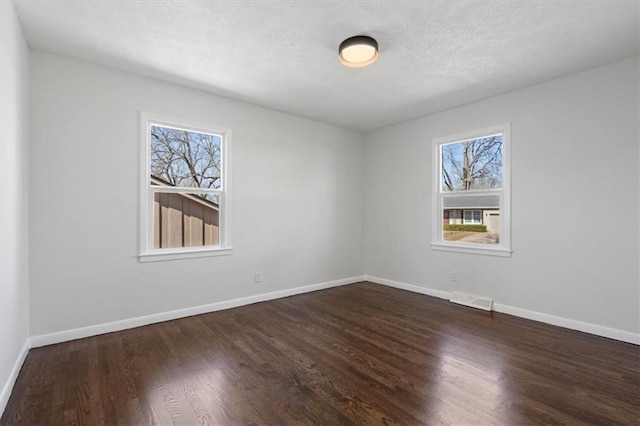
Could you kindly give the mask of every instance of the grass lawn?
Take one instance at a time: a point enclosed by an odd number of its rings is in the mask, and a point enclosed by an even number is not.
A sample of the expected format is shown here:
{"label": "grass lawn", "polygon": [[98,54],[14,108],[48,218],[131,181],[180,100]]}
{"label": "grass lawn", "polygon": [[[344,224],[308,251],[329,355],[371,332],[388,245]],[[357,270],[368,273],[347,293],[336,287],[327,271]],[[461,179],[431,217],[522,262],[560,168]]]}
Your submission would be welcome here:
{"label": "grass lawn", "polygon": [[463,231],[443,231],[443,239],[446,241],[456,241],[461,239],[465,237],[471,236],[477,234],[477,232]]}
{"label": "grass lawn", "polygon": [[499,244],[499,234],[496,232],[482,232],[460,231],[443,231],[443,241],[455,241],[476,243],[489,244]]}

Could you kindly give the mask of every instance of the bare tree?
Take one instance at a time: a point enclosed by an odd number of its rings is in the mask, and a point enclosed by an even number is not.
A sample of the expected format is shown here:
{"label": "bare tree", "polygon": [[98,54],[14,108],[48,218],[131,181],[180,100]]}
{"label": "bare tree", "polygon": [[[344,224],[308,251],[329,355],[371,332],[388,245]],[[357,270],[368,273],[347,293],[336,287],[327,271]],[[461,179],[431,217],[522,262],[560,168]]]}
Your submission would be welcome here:
{"label": "bare tree", "polygon": [[449,191],[463,191],[475,189],[483,189],[500,188],[502,184],[502,135],[495,136],[450,144],[442,145],[442,177],[445,188]]}
{"label": "bare tree", "polygon": [[163,127],[153,125],[151,129],[151,175],[161,179],[174,186],[183,187],[206,188],[218,189],[221,185],[221,177],[220,168],[221,164],[220,145],[220,138],[215,135]]}

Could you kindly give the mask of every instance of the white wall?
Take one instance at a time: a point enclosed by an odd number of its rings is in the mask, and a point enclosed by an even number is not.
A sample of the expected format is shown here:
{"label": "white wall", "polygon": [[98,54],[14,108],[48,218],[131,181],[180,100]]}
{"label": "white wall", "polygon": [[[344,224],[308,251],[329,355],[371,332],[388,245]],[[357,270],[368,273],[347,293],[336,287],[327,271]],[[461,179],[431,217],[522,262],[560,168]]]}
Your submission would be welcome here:
{"label": "white wall", "polygon": [[[639,198],[638,59],[628,60],[374,132],[364,138],[360,134],[151,79],[116,71],[57,55],[37,51],[31,53],[31,182],[30,189],[31,335],[40,335],[361,275],[383,278],[445,292],[456,290],[492,297],[499,304],[633,333],[639,333]],[[137,262],[138,110],[226,126],[233,128],[233,256],[143,264]],[[431,203],[431,139],[506,122],[512,122],[513,257],[509,259],[431,251]],[[253,271],[261,271],[264,283],[253,284]],[[453,269],[460,275],[454,286],[449,277]]]}
{"label": "white wall", "polygon": [[16,375],[25,354],[25,345],[29,336],[28,218],[28,102],[29,95],[28,74],[29,65],[28,49],[18,20],[11,2],[1,1],[0,6],[0,223],[0,412],[2,412],[10,394]]}
{"label": "white wall", "polygon": [[[362,275],[362,134],[349,131],[147,78],[116,71],[61,56],[35,51],[31,55],[31,241],[31,329],[34,336],[323,282]],[[138,243],[139,110],[232,128],[233,239],[234,253],[230,256],[140,264],[137,259]],[[262,283],[253,284],[253,271],[261,271]]]}
{"label": "white wall", "polygon": [[[638,59],[631,59],[370,133],[365,139],[365,269],[367,275],[446,292],[455,290],[490,297],[500,304],[633,333],[640,332],[638,252],[639,192],[639,134]],[[431,251],[431,233],[432,139],[483,128],[511,121],[512,139],[512,259]],[[454,284],[450,279],[451,271],[458,271],[459,281]]]}

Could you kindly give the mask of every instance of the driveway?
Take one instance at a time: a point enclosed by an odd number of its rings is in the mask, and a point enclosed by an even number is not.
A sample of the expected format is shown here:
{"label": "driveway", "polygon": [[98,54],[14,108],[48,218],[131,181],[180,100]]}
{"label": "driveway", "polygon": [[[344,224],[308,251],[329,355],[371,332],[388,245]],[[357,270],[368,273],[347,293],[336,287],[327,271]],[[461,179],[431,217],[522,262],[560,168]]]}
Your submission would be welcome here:
{"label": "driveway", "polygon": [[495,232],[479,232],[457,231],[445,231],[443,240],[448,241],[453,241],[466,242],[488,244],[499,244],[499,233]]}

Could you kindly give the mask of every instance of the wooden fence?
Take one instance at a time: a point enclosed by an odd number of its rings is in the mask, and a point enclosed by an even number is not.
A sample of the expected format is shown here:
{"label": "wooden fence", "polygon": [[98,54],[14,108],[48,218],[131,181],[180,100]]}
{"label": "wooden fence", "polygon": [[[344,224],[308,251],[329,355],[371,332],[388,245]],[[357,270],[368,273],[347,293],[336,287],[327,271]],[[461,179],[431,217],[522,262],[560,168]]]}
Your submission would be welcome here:
{"label": "wooden fence", "polygon": [[219,209],[217,205],[196,195],[175,193],[156,193],[154,197],[154,248],[165,248],[188,247],[219,245]]}

